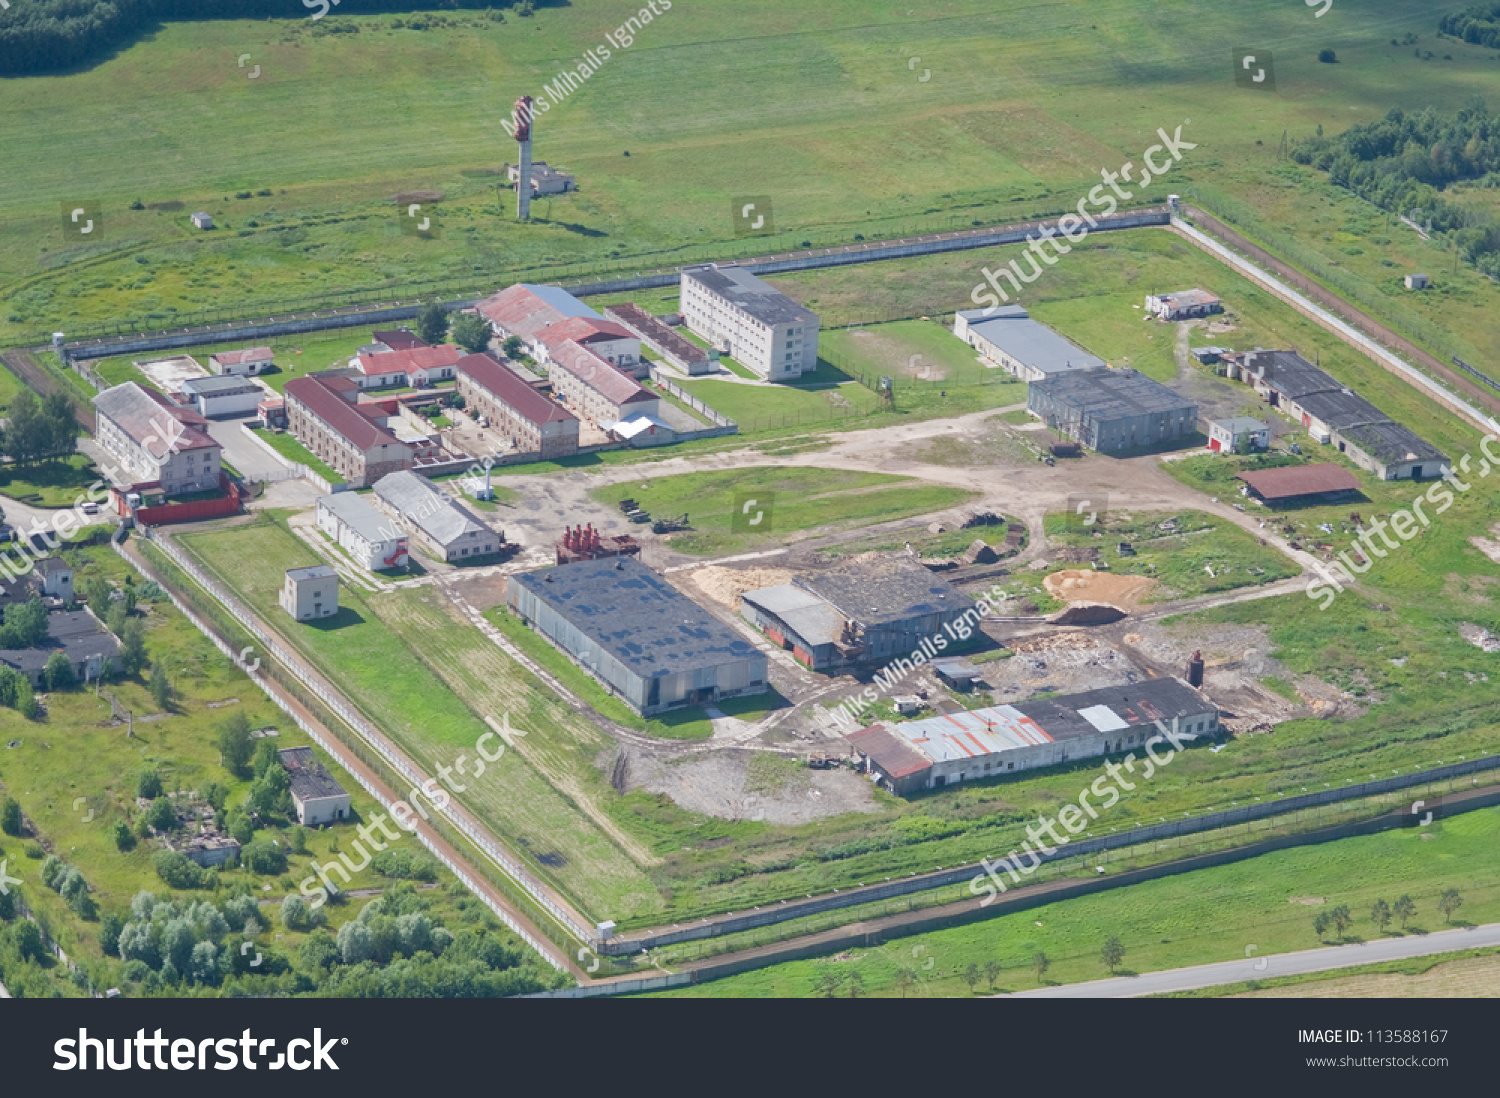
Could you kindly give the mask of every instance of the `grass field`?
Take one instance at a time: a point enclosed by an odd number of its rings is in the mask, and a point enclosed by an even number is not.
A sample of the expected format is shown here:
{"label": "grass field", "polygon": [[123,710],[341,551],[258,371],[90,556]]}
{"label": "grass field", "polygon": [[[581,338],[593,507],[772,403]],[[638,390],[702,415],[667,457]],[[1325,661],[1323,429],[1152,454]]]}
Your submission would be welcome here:
{"label": "grass field", "polygon": [[[1009,914],[965,926],[891,940],[882,945],[768,968],[666,993],[668,997],[802,997],[820,994],[818,979],[826,973],[859,972],[864,995],[902,995],[897,976],[904,968],[913,974],[912,995],[970,995],[962,974],[969,965],[1000,964],[993,990],[1013,992],[1040,987],[1033,957],[1043,951],[1051,963],[1044,980],[1053,985],[1108,977],[1098,951],[1107,937],[1118,936],[1127,949],[1120,975],[1244,958],[1250,945],[1261,955],[1318,947],[1311,919],[1321,907],[1347,904],[1356,921],[1346,940],[1365,940],[1382,934],[1368,919],[1373,901],[1409,894],[1419,910],[1404,932],[1393,921],[1384,934],[1419,934],[1446,927],[1435,903],[1442,890],[1458,887],[1464,903],[1455,916],[1458,925],[1491,922],[1500,917],[1500,866],[1485,854],[1500,835],[1500,810],[1486,809],[1442,821],[1441,831],[1406,829],[1294,849]],[[993,989],[981,978],[974,991],[985,995]]]}
{"label": "grass field", "polygon": [[272,449],[290,462],[303,464],[326,479],[333,485],[344,481],[341,476],[304,446],[291,433],[258,430],[255,436],[264,442]]}
{"label": "grass field", "polygon": [[103,479],[90,460],[80,452],[63,458],[22,466],[12,463],[0,466],[0,496],[23,501],[36,506],[57,508],[70,507],[81,494],[86,496],[88,487]]}
{"label": "grass field", "polygon": [[[391,16],[338,16],[355,34],[330,34],[309,20],[174,22],[81,72],[11,81],[12,102],[0,138],[17,177],[6,197],[0,277],[8,307],[1,340],[71,319],[155,315],[163,324],[232,300],[277,300],[349,286],[402,286],[425,279],[499,283],[515,267],[666,263],[755,247],[760,250],[1001,220],[1072,206],[1105,169],[1137,157],[1156,129],[1191,119],[1185,135],[1197,143],[1159,189],[1224,188],[1339,263],[1369,263],[1385,294],[1395,272],[1376,261],[1438,267],[1411,235],[1346,255],[1360,224],[1343,210],[1312,210],[1298,183],[1312,173],[1276,174],[1278,138],[1380,117],[1391,105],[1455,107],[1496,80],[1488,50],[1444,41],[1454,60],[1426,62],[1387,42],[1410,31],[1430,46],[1437,17],[1463,0],[1416,9],[1400,0],[1370,0],[1358,18],[1308,34],[1307,12],[1276,0],[1258,0],[1209,10],[1177,0],[1145,9],[1126,0],[999,7],[966,0],[933,13],[841,0],[795,16],[768,1],[681,6],[653,21],[585,87],[538,118],[538,153],[579,173],[579,192],[538,204],[533,225],[514,225],[499,180],[501,119],[467,112],[474,101],[506,102],[538,87],[636,8],[610,0],[587,8],[546,8],[499,25],[465,12],[451,30],[393,30]],[[1277,52],[1277,94],[1249,94],[1232,83],[1223,42],[1246,41]],[[736,240],[728,202],[747,193],[774,200],[776,235]],[[433,189],[441,236],[426,240],[401,234],[397,193]],[[82,245],[59,228],[60,205],[82,198],[103,204],[103,237]],[[201,207],[224,226],[208,234],[190,229],[185,215]],[[263,71],[253,83],[233,59],[248,51]],[[35,133],[47,133],[54,156],[30,156]],[[919,54],[932,79],[917,84],[906,60]],[[1097,109],[1127,86],[1130,110]],[[1320,45],[1338,48],[1339,66],[1316,64]],[[736,75],[715,88],[697,78],[705,70]],[[1494,290],[1467,279],[1465,289],[1492,303]],[[1440,301],[1413,305],[1442,323]]]}
{"label": "grass field", "polygon": [[[784,541],[791,535],[824,528],[837,529],[925,514],[957,505],[972,497],[963,490],[923,484],[910,478],[793,466],[780,468],[684,474],[602,487],[590,493],[595,500],[613,505],[628,497],[654,515],[689,514],[693,529],[668,538],[674,550],[693,555],[720,555]],[[765,516],[755,524],[746,507]]]}

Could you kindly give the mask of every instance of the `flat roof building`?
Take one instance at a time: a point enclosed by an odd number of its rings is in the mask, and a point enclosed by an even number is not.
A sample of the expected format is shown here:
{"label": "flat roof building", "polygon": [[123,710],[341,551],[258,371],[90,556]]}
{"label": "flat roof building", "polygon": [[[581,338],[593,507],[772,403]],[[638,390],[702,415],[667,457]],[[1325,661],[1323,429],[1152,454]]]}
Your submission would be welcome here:
{"label": "flat roof building", "polygon": [[682,269],[680,284],[680,309],[688,329],[767,380],[789,380],[817,369],[819,317],[743,267],[711,264]]}
{"label": "flat roof building", "polygon": [[1196,435],[1197,405],[1165,386],[1133,370],[1102,370],[1059,375],[1029,384],[1026,408],[1050,427],[1099,452],[1116,452],[1186,440]]}
{"label": "flat roof building", "polygon": [[185,380],[181,385],[181,394],[206,418],[246,415],[255,411],[260,401],[266,398],[268,392],[259,385],[240,376],[212,376]]}
{"label": "flat roof building", "polygon": [[865,728],[846,737],[868,771],[893,792],[906,793],[1120,752],[1143,751],[1146,745],[1162,742],[1169,731],[1182,740],[1214,735],[1218,729],[1219,709],[1195,690],[1176,678],[1162,678],[1052,698],[939,715],[921,720]]}
{"label": "flat roof building", "polygon": [[1265,422],[1251,417],[1239,416],[1210,422],[1208,448],[1215,452],[1235,452],[1243,442],[1252,450],[1263,450],[1269,447],[1271,438],[1270,426]]}
{"label": "flat roof building", "polygon": [[315,826],[350,818],[351,797],[315,757],[310,746],[278,750],[278,757],[289,776],[289,789],[297,815],[298,822],[304,826]]}
{"label": "flat roof building", "polygon": [[725,698],[767,691],[767,655],[630,555],[574,562],[510,577],[507,604],[544,636],[644,716],[685,705],[711,704]]}
{"label": "flat roof building", "polygon": [[959,311],[955,316],[954,334],[975,348],[985,359],[998,365],[1022,380],[1030,382],[1066,373],[1105,369],[1106,363],[1068,340],[1049,327],[1029,317],[1027,310],[1016,304],[989,309]]}
{"label": "flat roof building", "polygon": [[279,600],[283,609],[297,621],[309,621],[338,614],[338,575],[330,565],[321,564],[312,566],[287,569]]}

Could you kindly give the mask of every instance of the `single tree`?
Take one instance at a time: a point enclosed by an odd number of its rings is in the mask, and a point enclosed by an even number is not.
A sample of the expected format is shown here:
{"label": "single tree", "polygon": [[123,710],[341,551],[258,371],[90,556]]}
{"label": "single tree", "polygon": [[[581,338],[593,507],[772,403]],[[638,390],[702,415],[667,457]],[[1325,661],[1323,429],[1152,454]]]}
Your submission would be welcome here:
{"label": "single tree", "polygon": [[431,344],[441,343],[448,329],[448,313],[439,302],[431,302],[422,308],[416,319],[416,335],[425,342]]}
{"label": "single tree", "polygon": [[1043,982],[1044,977],[1050,966],[1050,960],[1045,953],[1040,951],[1033,957],[1033,967],[1036,972],[1038,983]]}
{"label": "single tree", "polygon": [[254,747],[251,737],[248,718],[242,710],[234,713],[220,724],[218,744],[222,765],[233,774],[238,775],[242,774],[250,761]]}
{"label": "single tree", "polygon": [[962,978],[972,994],[981,978],[981,973],[978,965],[973,962],[967,965],[962,974]]}
{"label": "single tree", "polygon": [[1370,918],[1380,932],[1384,932],[1385,928],[1392,919],[1392,912],[1390,907],[1382,897],[1376,900],[1371,910]]}
{"label": "single tree", "polygon": [[159,832],[166,832],[174,829],[177,822],[175,807],[170,799],[164,796],[159,796],[152,801],[147,818],[150,825]]}
{"label": "single tree", "polygon": [[110,834],[118,849],[123,852],[130,851],[136,844],[136,840],[128,823],[123,819],[115,819],[110,828]]}
{"label": "single tree", "polygon": [[21,836],[23,823],[21,805],[12,797],[7,797],[0,809],[0,830],[7,834],[14,836]]}
{"label": "single tree", "polygon": [[166,712],[170,710],[171,702],[174,694],[174,690],[161,663],[157,662],[151,667],[149,686],[154,701],[159,711]]}
{"label": "single tree", "polygon": [[1347,931],[1353,924],[1353,918],[1346,904],[1340,904],[1330,910],[1328,914],[1335,933],[1342,939]]}
{"label": "single tree", "polygon": [[1123,960],[1126,952],[1125,948],[1117,936],[1111,936],[1101,948],[1101,962],[1107,966],[1112,974]]}
{"label": "single tree", "polygon": [[124,673],[128,675],[137,674],[147,665],[148,659],[145,643],[144,624],[139,618],[130,618],[124,625],[120,635],[121,645],[119,656],[120,666]]}
{"label": "single tree", "polygon": [[1002,971],[1002,967],[998,961],[991,959],[984,964],[984,973],[989,990],[993,991],[998,978]]}
{"label": "single tree", "polygon": [[140,771],[137,778],[136,794],[138,798],[153,799],[162,795],[163,789],[163,784],[159,773],[155,767],[147,766]]}
{"label": "single tree", "polygon": [[863,979],[861,974],[857,971],[849,971],[847,981],[849,990],[848,994],[851,999],[859,998],[863,993]]}
{"label": "single tree", "polygon": [[1399,920],[1401,928],[1405,929],[1409,919],[1415,916],[1417,912],[1416,906],[1409,895],[1403,894],[1396,902],[1393,908],[1393,914]]}
{"label": "single tree", "polygon": [[44,667],[42,677],[48,691],[66,690],[74,685],[75,677],[72,664],[65,653],[58,651],[51,655]]}
{"label": "single tree", "polygon": [[910,968],[902,965],[897,971],[895,981],[897,987],[903,999],[916,982],[916,973]]}
{"label": "single tree", "polygon": [[451,341],[470,353],[479,353],[485,349],[491,337],[492,331],[487,321],[476,313],[456,313],[449,324],[448,333]]}
{"label": "single tree", "polygon": [[274,768],[280,768],[280,759],[277,740],[265,736],[256,743],[252,758],[251,769],[256,779],[263,778],[268,771]]}
{"label": "single tree", "polygon": [[815,988],[819,996],[826,998],[835,998],[843,981],[842,974],[831,969],[826,969],[815,979]]}
{"label": "single tree", "polygon": [[1331,921],[1327,912],[1320,911],[1313,916],[1313,927],[1319,940],[1323,941],[1329,928]]}
{"label": "single tree", "polygon": [[1458,889],[1450,888],[1442,893],[1438,902],[1439,910],[1445,915],[1445,921],[1451,924],[1453,913],[1462,905],[1463,900]]}
{"label": "single tree", "polygon": [[1337,62],[1336,52],[1330,48],[1325,48],[1319,51],[1318,58],[1319,62],[1332,64]]}
{"label": "single tree", "polygon": [[513,335],[508,337],[503,341],[502,348],[504,354],[507,358],[514,359],[520,358],[524,351],[525,346],[522,340],[517,336]]}

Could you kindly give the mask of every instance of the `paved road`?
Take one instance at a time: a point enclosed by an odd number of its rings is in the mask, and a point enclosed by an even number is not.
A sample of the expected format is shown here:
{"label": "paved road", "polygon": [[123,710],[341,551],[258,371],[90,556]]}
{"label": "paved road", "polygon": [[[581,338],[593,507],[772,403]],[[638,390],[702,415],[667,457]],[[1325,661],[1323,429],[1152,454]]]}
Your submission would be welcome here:
{"label": "paved road", "polygon": [[251,479],[272,479],[285,476],[287,472],[286,464],[273,456],[247,436],[241,425],[244,419],[212,420],[207,429],[210,436],[223,447],[224,455],[232,466],[244,476]]}
{"label": "paved road", "polygon": [[1210,964],[1035,990],[1002,997],[1057,998],[1125,998],[1175,992],[1269,978],[1334,970],[1348,967],[1490,946],[1500,946],[1500,922],[1421,935],[1383,938],[1366,942]]}

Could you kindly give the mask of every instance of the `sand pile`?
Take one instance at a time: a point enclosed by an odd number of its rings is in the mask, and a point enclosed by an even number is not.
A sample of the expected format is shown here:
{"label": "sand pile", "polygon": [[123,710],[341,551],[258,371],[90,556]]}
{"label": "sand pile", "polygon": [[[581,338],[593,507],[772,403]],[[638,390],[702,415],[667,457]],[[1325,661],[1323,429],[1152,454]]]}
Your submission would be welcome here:
{"label": "sand pile", "polygon": [[737,611],[740,604],[740,597],[744,592],[788,583],[794,573],[787,569],[759,567],[744,569],[736,569],[719,566],[705,566],[691,573],[692,580],[708,597]]}
{"label": "sand pile", "polygon": [[1056,571],[1042,581],[1047,591],[1055,597],[1070,602],[1106,603],[1126,610],[1136,608],[1158,582],[1150,577],[1121,575],[1076,569]]}

